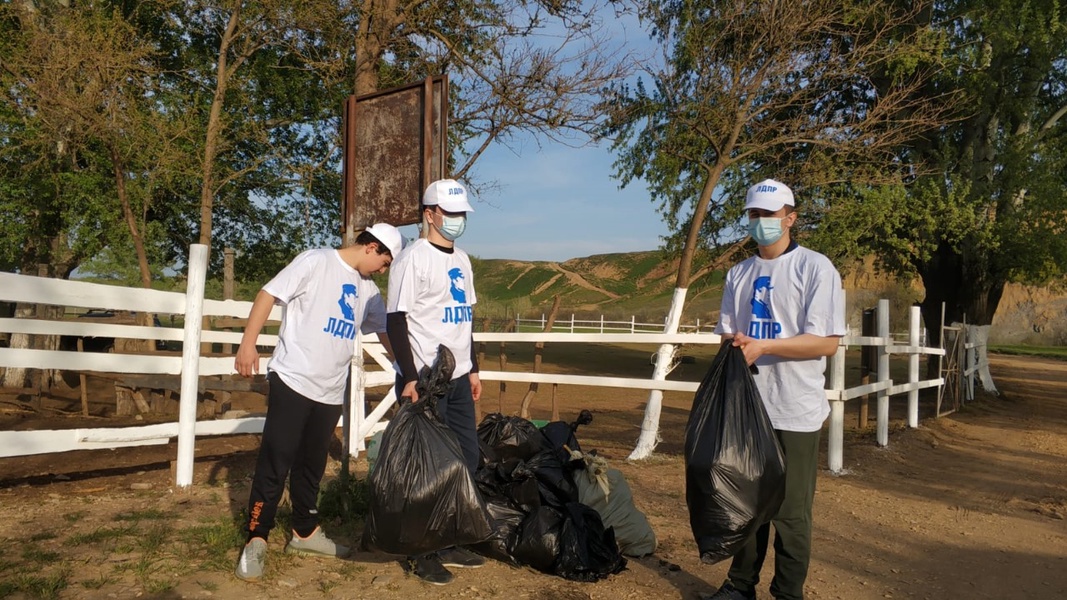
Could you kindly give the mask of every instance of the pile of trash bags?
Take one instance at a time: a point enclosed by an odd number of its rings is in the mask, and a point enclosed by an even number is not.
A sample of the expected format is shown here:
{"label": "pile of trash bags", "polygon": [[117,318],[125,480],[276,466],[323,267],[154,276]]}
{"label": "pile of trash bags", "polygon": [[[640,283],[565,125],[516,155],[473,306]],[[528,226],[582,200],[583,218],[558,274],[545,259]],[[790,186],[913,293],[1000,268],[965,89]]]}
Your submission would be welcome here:
{"label": "pile of trash bags", "polygon": [[634,507],[632,495],[622,474],[593,453],[584,454],[575,436],[576,428],[593,420],[590,411],[582,411],[575,423],[553,422],[539,428],[527,419],[495,413],[486,416],[477,428],[482,462],[473,476],[467,471],[456,437],[437,415],[436,404],[445,394],[455,362],[448,350],[442,346],[433,366],[422,370],[418,384],[419,403],[404,403],[383,434],[375,467],[370,476],[370,504],[362,540],[365,549],[412,556],[459,544],[514,566],[527,566],[571,580],[593,582],[624,570],[627,562],[623,555],[642,556],[655,551],[656,538],[644,515]]}
{"label": "pile of trash bags", "polygon": [[606,522],[598,510],[582,502],[581,489],[588,477],[586,459],[575,436],[577,426],[591,422],[592,416],[587,410],[572,424],[552,422],[539,429],[527,419],[495,413],[486,416],[478,428],[483,463],[474,476],[493,520],[493,535],[486,541],[472,548],[487,556],[515,565],[524,565],[571,580],[580,581],[596,581],[623,570],[627,564],[612,524]]}

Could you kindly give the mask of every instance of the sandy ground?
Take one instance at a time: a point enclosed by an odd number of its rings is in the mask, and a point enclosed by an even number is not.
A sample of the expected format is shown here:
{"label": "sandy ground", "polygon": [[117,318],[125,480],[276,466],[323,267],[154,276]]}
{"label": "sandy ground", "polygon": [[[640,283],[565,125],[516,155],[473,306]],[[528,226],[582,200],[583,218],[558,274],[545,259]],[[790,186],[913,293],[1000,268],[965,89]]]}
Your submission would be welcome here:
{"label": "sandy ground", "polygon": [[[281,552],[285,539],[272,539],[267,577],[256,584],[241,582],[230,574],[238,549],[232,548],[219,566],[190,569],[179,544],[150,560],[134,546],[73,545],[70,540],[108,527],[132,512],[167,515],[170,527],[180,528],[239,513],[246,501],[257,436],[198,439],[195,484],[190,491],[174,490],[171,468],[175,445],[120,450],[88,451],[0,460],[0,590],[15,579],[30,558],[25,548],[47,553],[68,571],[66,586],[54,598],[451,598],[582,599],[695,598],[722,582],[728,565],[701,565],[688,525],[681,451],[690,398],[669,395],[665,400],[661,443],[654,458],[637,463],[625,462],[641,419],[643,394],[586,391],[563,398],[563,418],[572,418],[579,408],[592,409],[596,419],[578,435],[585,449],[595,448],[628,477],[638,507],[646,513],[660,541],[653,556],[630,560],[626,571],[594,584],[578,583],[494,562],[478,570],[457,570],[456,582],[446,587],[429,586],[405,574],[394,558],[358,552],[345,561],[288,557]],[[820,472],[815,507],[814,553],[805,597],[856,600],[889,598],[952,599],[1010,598],[1053,599],[1067,596],[1067,362],[993,356],[993,375],[1003,394],[967,404],[959,411],[942,419],[925,418],[917,430],[904,427],[904,399],[892,402],[889,447],[880,449],[874,442],[873,402],[869,427],[857,428],[855,405],[848,408],[844,475]],[[11,429],[40,428],[43,414],[20,408],[18,400],[0,398],[0,427]],[[769,558],[758,594],[765,599],[773,567]],[[495,390],[488,391],[482,410],[496,410]],[[505,409],[518,402],[519,392],[509,391]],[[356,473],[366,473],[366,462],[354,462]],[[165,582],[153,590],[145,581]],[[327,474],[336,473],[337,463],[332,461]],[[17,591],[10,598],[33,597]]]}

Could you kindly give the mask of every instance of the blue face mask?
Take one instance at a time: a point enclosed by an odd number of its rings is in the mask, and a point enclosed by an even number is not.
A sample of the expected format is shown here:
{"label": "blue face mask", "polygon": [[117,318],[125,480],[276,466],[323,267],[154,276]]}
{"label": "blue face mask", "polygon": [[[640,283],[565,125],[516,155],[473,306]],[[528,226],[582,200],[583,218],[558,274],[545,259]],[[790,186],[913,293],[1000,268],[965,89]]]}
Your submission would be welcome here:
{"label": "blue face mask", "polygon": [[774,218],[762,217],[755,219],[749,218],[748,229],[749,234],[759,246],[768,246],[773,244],[779,240],[784,233],[782,226],[782,222],[783,218]]}
{"label": "blue face mask", "polygon": [[442,215],[442,224],[438,229],[439,233],[448,241],[454,241],[460,237],[465,231],[466,219],[466,215],[453,217]]}

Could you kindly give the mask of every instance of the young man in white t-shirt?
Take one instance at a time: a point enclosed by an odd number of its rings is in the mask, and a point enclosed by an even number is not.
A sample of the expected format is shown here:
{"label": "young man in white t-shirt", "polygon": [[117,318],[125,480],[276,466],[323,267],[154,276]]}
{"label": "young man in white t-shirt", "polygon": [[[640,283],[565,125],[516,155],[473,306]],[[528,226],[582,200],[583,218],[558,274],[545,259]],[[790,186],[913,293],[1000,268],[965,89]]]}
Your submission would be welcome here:
{"label": "young man in white t-shirt", "polygon": [[349,549],[330,540],[318,526],[317,499],[331,441],[342,410],[357,328],[364,334],[373,333],[391,351],[385,331],[385,306],[371,275],[385,271],[404,244],[398,229],[387,224],[375,224],[359,234],[354,245],[337,250],[323,249],[304,251],[262,288],[253,303],[235,362],[236,371],[245,378],[259,372],[259,355],[255,342],[275,303],[284,307],[276,348],[267,366],[269,386],[268,409],[249,499],[246,545],[241,553],[235,573],[240,579],[255,580],[262,576],[267,548],[266,540],[272,527],[287,475],[290,480],[292,537],[285,551],[330,556],[345,556]]}
{"label": "young man in white t-shirt", "polygon": [[[419,401],[416,385],[420,368],[431,366],[436,358],[439,344],[447,347],[454,356],[456,364],[448,394],[438,402],[438,411],[444,421],[455,434],[463,452],[466,465],[473,475],[480,460],[474,403],[480,398],[482,388],[472,338],[473,306],[476,302],[471,263],[467,254],[455,246],[455,241],[466,229],[466,214],[473,211],[464,186],[451,178],[432,182],[424,192],[422,204],[422,226],[426,236],[411,243],[396,260],[390,273],[388,288],[388,333],[400,372],[397,377],[397,396]],[[439,585],[448,584],[453,577],[446,567],[480,567],[485,560],[461,548],[449,548],[430,554],[409,558],[414,574],[427,582]]]}
{"label": "young man in white t-shirt", "polygon": [[[783,183],[769,179],[753,185],[747,192],[745,209],[749,220],[749,233],[758,245],[758,253],[729,269],[724,285],[719,322],[715,331],[742,349],[749,364],[759,367],[754,379],[786,458],[785,499],[771,523],[775,530],[775,568],[770,590],[776,599],[801,600],[810,558],[812,515],[821,427],[830,410],[825,391],[825,358],[836,353],[840,337],[846,334],[844,296],[840,275],[827,257],[797,244],[789,234],[797,219],[793,192]],[[768,545],[770,524],[764,524],[733,559],[726,583],[710,598],[717,600],[745,600],[753,598]]]}

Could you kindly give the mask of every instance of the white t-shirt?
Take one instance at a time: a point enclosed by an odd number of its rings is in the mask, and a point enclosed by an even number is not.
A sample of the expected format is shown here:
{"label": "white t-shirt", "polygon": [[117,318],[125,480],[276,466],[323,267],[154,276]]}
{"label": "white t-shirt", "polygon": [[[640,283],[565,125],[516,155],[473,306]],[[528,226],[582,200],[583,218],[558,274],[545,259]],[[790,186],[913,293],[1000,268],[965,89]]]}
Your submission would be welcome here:
{"label": "white t-shirt", "polygon": [[437,355],[438,345],[443,344],[453,353],[456,364],[452,379],[467,375],[472,368],[471,351],[473,307],[476,303],[472,268],[468,255],[456,247],[452,253],[443,252],[424,239],[418,239],[403,250],[391,265],[388,287],[388,313],[405,312],[410,342],[416,369],[432,365]]}
{"label": "white t-shirt", "polygon": [[262,288],[277,299],[277,303],[283,306],[279,340],[267,367],[269,371],[274,371],[293,390],[314,401],[335,405],[343,403],[343,395],[355,344],[355,333],[357,325],[364,334],[384,332],[386,328],[384,303],[375,283],[344,262],[335,249],[317,249],[303,252]]}
{"label": "white t-shirt", "polygon": [[[804,247],[798,247],[772,260],[765,260],[756,255],[732,267],[725,278],[720,318],[715,330],[719,334],[743,333],[758,339],[788,338],[806,333],[824,337],[846,335],[844,294],[840,275],[827,257]],[[759,371],[755,380],[774,429],[802,432],[818,431],[830,411],[825,391],[825,358],[794,360],[765,355],[755,361]]]}

